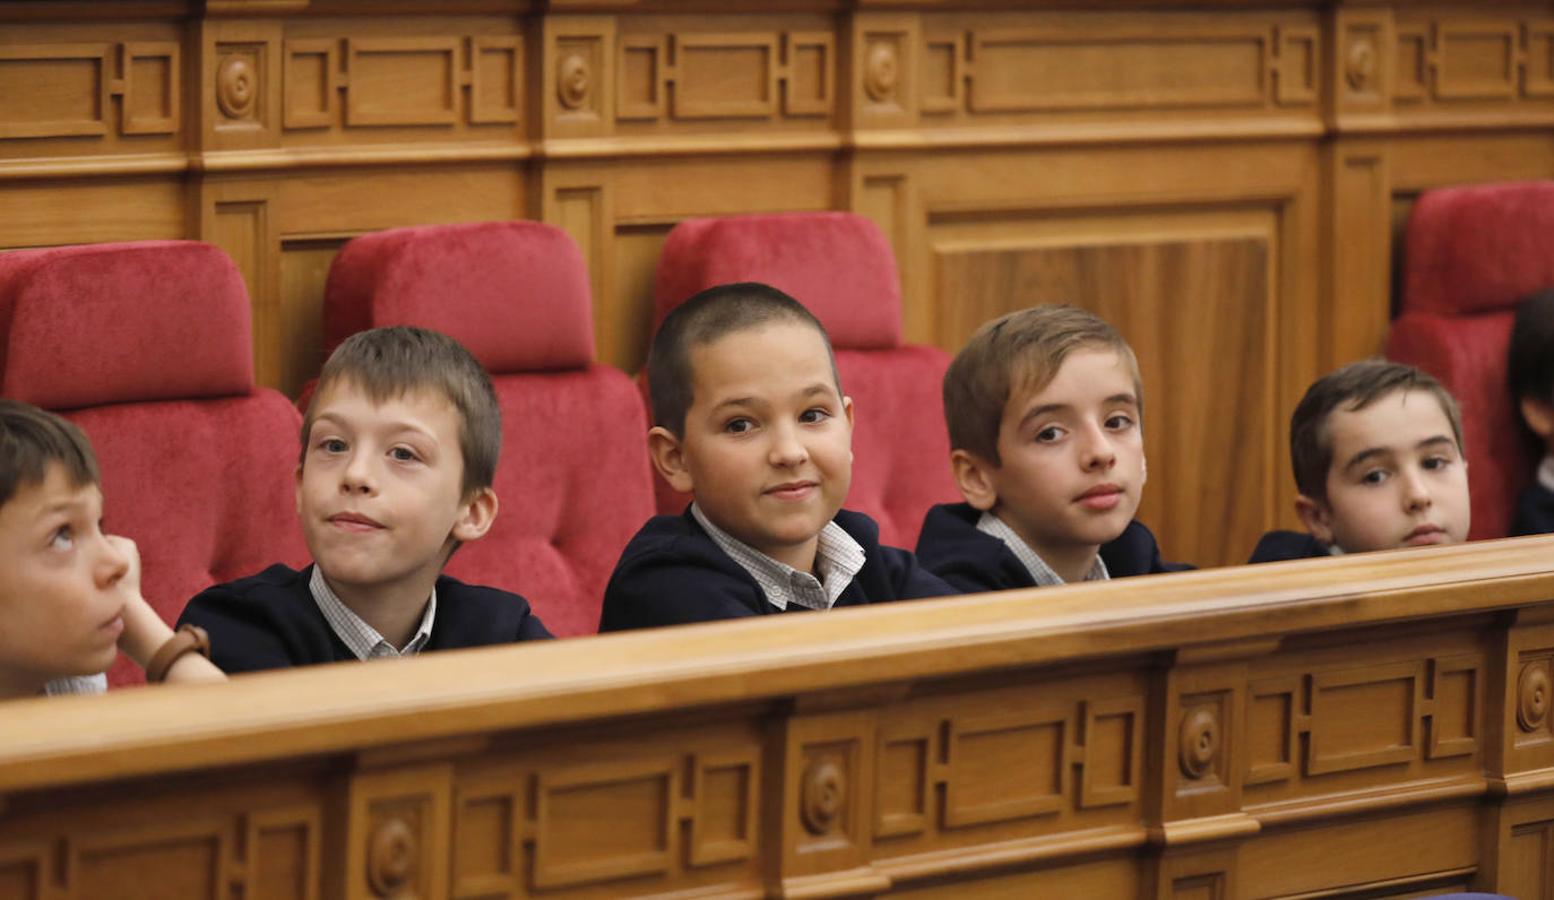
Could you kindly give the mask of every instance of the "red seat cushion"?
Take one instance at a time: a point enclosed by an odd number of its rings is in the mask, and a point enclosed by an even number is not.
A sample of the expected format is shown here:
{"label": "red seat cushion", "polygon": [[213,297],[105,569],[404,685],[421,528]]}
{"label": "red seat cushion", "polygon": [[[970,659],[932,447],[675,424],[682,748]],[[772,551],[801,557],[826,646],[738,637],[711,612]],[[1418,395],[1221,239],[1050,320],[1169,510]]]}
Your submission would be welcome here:
{"label": "red seat cushion", "polygon": [[[294,483],[300,416],[279,392],[253,387],[249,299],[233,264],[218,248],[191,242],[143,242],[84,246],[0,255],[0,323],[4,353],[0,379],[6,396],[66,412],[90,436],[102,471],[106,529],[136,540],[143,562],[142,591],[165,621],[174,623],[189,597],[213,583],[247,575],[273,563],[302,564],[307,558],[295,516]],[[142,672],[122,656],[108,674],[111,685],[143,681]]]}
{"label": "red seat cushion", "polygon": [[[694,293],[717,284],[760,280],[798,298],[821,322],[832,339],[844,391],[855,400],[853,483],[845,506],[869,515],[880,523],[882,544],[914,547],[924,515],[933,504],[960,500],[951,475],[948,439],[942,404],[942,381],[950,356],[934,347],[902,345],[900,284],[889,243],[870,220],[851,213],[822,212],[686,220],[671,230],[660,259],[655,289],[655,325]],[[690,499],[654,477],[659,513],[679,513]]]}
{"label": "red seat cushion", "polygon": [[1387,346],[1388,357],[1416,366],[1438,378],[1457,399],[1462,410],[1473,518],[1470,539],[1503,537],[1507,532],[1517,493],[1531,480],[1533,464],[1518,412],[1510,399],[1506,376],[1506,359],[1515,307],[1526,296],[1554,285],[1554,181],[1475,185],[1427,191],[1418,199],[1407,225],[1400,314],[1393,323]]}
{"label": "red seat cushion", "polygon": [[622,549],[653,512],[645,417],[632,382],[621,371],[593,363],[593,327],[586,269],[577,248],[561,230],[535,222],[493,222],[398,229],[357,238],[344,247],[331,268],[325,300],[326,342],[332,347],[358,329],[403,324],[438,330],[459,339],[489,371],[503,416],[503,449],[495,480],[500,512],[486,537],[461,547],[447,566],[451,576],[524,594],[551,631],[561,637],[596,631],[604,588]]}

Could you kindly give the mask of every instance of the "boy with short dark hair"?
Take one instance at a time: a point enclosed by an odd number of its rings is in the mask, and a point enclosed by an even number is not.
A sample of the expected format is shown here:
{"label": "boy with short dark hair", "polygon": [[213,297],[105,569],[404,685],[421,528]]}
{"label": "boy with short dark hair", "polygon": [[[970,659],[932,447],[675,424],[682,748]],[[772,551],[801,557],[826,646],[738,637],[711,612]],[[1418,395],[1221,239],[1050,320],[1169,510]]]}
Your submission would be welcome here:
{"label": "boy with short dark hair", "polygon": [[1543,456],[1532,483],[1519,494],[1509,533],[1514,536],[1554,532],[1554,287],[1526,298],[1518,307],[1513,327],[1508,357],[1508,379],[1513,403]]}
{"label": "boy with short dark hair", "polygon": [[1470,523],[1469,495],[1459,413],[1455,400],[1437,380],[1414,367],[1374,358],[1347,365],[1315,381],[1298,404],[1291,421],[1291,456],[1298,492],[1295,509],[1309,532],[1273,531],[1263,536],[1249,561],[1254,563],[1413,546],[1458,543],[1466,539]]}
{"label": "boy with short dark hair", "polygon": [[358,659],[386,657],[551,637],[522,597],[492,588],[470,586],[440,574],[457,545],[484,536],[499,508],[492,486],[501,443],[500,413],[488,375],[461,345],[443,334],[407,326],[362,331],[343,342],[326,362],[304,418],[297,481],[297,505],[304,537],[315,564],[299,572],[278,564],[257,575],[210,588],[192,599],[180,620],[205,626],[215,642],[215,663],[229,673]]}
{"label": "boy with short dark hair", "polygon": [[628,544],[606,590],[599,630],[608,631],[855,605],[954,593],[950,587],[920,568],[910,552],[879,545],[877,525],[865,515],[840,509],[851,483],[853,402],[842,393],[829,340],[822,326],[801,304],[775,288],[754,282],[709,288],[672,311],[654,337],[647,368],[655,425],[647,436],[654,466],[671,486],[694,497],[684,515],[653,517]]}
{"label": "boy with short dark hair", "polygon": [[965,503],[937,505],[927,514],[916,551],[924,567],[967,592],[1045,586],[1191,568],[1162,562],[1153,534],[1133,518],[1146,477],[1141,427],[1143,399],[1135,356],[1118,332],[1095,315],[1071,306],[1040,306],[1010,313],[981,327],[951,363],[944,380],[944,403],[952,450],[951,464]]}
{"label": "boy with short dark hair", "polygon": [[85,436],[72,422],[17,400],[0,400],[0,624],[0,700],[41,694],[100,693],[107,689],[103,673],[121,649],[148,672],[148,681],[221,681],[224,676],[199,654],[206,647],[204,635],[170,629],[140,595],[140,561],[133,541],[101,532],[103,502],[97,461]]}

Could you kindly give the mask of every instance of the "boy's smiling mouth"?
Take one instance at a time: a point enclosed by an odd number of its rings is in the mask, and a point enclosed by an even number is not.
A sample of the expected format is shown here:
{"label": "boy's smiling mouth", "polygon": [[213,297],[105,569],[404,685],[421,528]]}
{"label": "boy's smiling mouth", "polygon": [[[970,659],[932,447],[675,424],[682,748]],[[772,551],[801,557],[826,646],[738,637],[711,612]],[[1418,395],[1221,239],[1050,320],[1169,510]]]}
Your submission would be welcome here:
{"label": "boy's smiling mouth", "polygon": [[370,517],[354,512],[341,512],[328,517],[327,521],[339,528],[346,531],[359,532],[365,532],[382,529],[383,525]]}
{"label": "boy's smiling mouth", "polygon": [[817,482],[811,481],[794,481],[776,485],[765,490],[765,494],[780,500],[801,500],[806,498],[818,488]]}

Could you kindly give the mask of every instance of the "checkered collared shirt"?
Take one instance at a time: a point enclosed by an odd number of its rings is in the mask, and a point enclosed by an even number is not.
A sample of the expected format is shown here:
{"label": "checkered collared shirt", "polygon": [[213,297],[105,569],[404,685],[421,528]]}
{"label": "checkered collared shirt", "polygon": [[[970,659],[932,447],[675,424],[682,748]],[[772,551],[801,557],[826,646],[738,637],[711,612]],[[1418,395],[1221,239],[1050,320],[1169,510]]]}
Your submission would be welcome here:
{"label": "checkered collared shirt", "polygon": [[309,587],[314,600],[334,632],[358,659],[410,656],[419,653],[430,638],[436,613],[436,593],[434,588],[417,631],[403,649],[397,649],[339,599],[328,585],[319,568],[314,565]]}
{"label": "checkered collared shirt", "polygon": [[815,610],[830,609],[865,564],[866,554],[862,546],[834,521],[828,522],[818,535],[816,569],[822,574],[820,579],[778,561],[736,539],[712,523],[693,502],[691,509],[695,519],[719,547],[755,579],[767,600],[779,610],[785,610],[791,604]]}
{"label": "checkered collared shirt", "polygon": [[50,680],[45,685],[43,693],[47,695],[96,694],[107,693],[106,673],[100,673],[92,676],[71,676]]}
{"label": "checkered collared shirt", "polygon": [[[976,525],[978,531],[1000,539],[1014,554],[1030,573],[1038,586],[1059,586],[1066,582],[1006,523],[990,512],[984,512]],[[1096,581],[1109,580],[1109,574],[1102,558],[1098,555],[1084,581]]]}

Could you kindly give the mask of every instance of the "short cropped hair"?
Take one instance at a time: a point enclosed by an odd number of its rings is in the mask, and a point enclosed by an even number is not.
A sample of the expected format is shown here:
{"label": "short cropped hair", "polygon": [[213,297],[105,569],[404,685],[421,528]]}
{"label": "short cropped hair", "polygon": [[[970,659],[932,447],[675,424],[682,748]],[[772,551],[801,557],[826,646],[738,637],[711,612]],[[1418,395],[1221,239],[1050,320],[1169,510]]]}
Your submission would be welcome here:
{"label": "short cropped hair", "polygon": [[779,322],[791,322],[811,326],[825,344],[837,390],[841,394],[841,384],[830,339],[820,321],[798,301],[777,288],[759,282],[739,282],[711,287],[696,294],[668,314],[654,336],[646,367],[654,424],[668,430],[678,438],[683,438],[686,417],[693,402],[694,371],[690,360],[693,348],[711,343],[729,334]]}
{"label": "short cropped hair", "polygon": [[943,397],[951,448],[965,450],[996,466],[1002,465],[997,445],[1001,422],[1011,395],[1037,393],[1055,378],[1068,354],[1085,347],[1112,350],[1124,361],[1132,376],[1141,417],[1143,409],[1143,393],[1136,357],[1120,333],[1097,315],[1070,305],[1044,305],[1011,312],[980,327],[951,363],[944,378]]}
{"label": "short cropped hair", "polygon": [[1431,393],[1449,419],[1458,451],[1462,452],[1463,440],[1459,408],[1453,397],[1435,378],[1414,367],[1382,359],[1369,359],[1347,365],[1320,378],[1310,386],[1292,414],[1290,434],[1291,458],[1298,490],[1302,495],[1326,503],[1327,476],[1332,463],[1333,449],[1327,424],[1334,410],[1358,411],[1385,397],[1400,391],[1418,390]]}
{"label": "short cropped hair", "polygon": [[1525,298],[1518,306],[1512,330],[1508,354],[1508,380],[1513,402],[1518,403],[1525,398],[1533,398],[1554,405],[1554,288],[1549,288]]}
{"label": "short cropped hair", "polygon": [[9,502],[20,489],[41,484],[46,477],[49,463],[61,465],[72,485],[79,488],[100,483],[99,467],[88,439],[77,426],[57,415],[16,400],[0,399],[0,505]]}
{"label": "short cropped hair", "polygon": [[477,360],[457,340],[437,332],[409,326],[393,326],[358,332],[341,343],[326,361],[304,418],[301,434],[304,464],[318,399],[336,383],[348,383],[361,389],[374,404],[423,389],[440,393],[455,407],[459,418],[459,439],[463,460],[462,489],[464,496],[492,485],[502,442],[501,414],[489,376]]}

